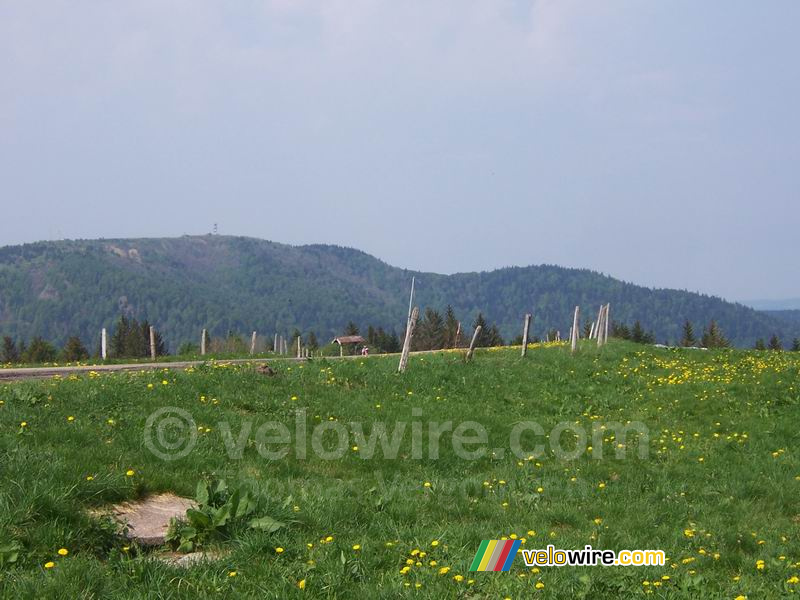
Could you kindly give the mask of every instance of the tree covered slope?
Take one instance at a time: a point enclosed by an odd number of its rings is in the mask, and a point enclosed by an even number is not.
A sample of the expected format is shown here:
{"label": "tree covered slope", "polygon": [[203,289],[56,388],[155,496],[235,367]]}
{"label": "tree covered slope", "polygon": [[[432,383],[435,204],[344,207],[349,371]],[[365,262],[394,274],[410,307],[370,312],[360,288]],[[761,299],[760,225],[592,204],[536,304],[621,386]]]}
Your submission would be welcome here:
{"label": "tree covered slope", "polygon": [[449,303],[468,330],[479,310],[509,338],[520,332],[524,312],[534,313],[533,335],[542,335],[546,328],[558,328],[566,336],[574,306],[580,304],[584,319],[593,319],[601,302],[610,302],[612,318],[630,323],[637,319],[661,341],[678,341],[685,318],[694,322],[697,335],[713,317],[734,344],[750,346],[756,338],[778,334],[786,341],[797,335],[800,326],[715,297],[675,290],[655,290],[629,284],[595,272],[551,266],[512,267],[489,272],[448,275],[415,272],[393,267],[358,250],[326,245],[292,246],[250,238],[206,235],[176,238],[45,242],[0,248],[0,334],[29,339],[38,334],[59,344],[76,333],[92,348],[96,347],[100,327],[111,327],[121,312],[156,324],[172,351],[182,342],[198,340],[201,328],[206,327],[215,335],[256,330],[265,335],[313,331],[323,340],[341,332],[348,321],[403,331],[411,275],[417,276],[417,304],[442,310]]}

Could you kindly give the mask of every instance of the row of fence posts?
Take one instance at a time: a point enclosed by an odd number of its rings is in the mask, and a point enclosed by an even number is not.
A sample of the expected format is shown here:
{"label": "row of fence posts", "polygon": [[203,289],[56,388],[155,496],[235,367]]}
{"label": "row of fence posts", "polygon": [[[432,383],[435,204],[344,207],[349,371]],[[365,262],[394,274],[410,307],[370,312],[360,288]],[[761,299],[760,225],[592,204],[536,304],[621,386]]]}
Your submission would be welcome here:
{"label": "row of fence posts", "polygon": [[[398,372],[404,372],[407,367],[412,338],[419,316],[419,307],[413,306],[414,281],[412,278],[412,289],[406,330]],[[590,326],[589,339],[596,340],[597,346],[601,347],[606,344],[609,330],[609,322],[610,302],[600,306],[597,318]],[[577,353],[580,336],[580,306],[575,306],[572,325],[569,337],[572,354]],[[529,335],[533,317],[532,313],[524,316],[521,356],[524,358],[527,354]],[[286,338],[275,333],[273,341],[273,352],[285,355],[290,352]],[[312,355],[310,349],[302,346],[302,338],[297,336],[296,358],[308,358]],[[466,360],[471,360],[482,328],[477,326],[466,355]],[[156,342],[154,326],[149,327],[149,342],[151,359],[156,360]],[[101,356],[104,361],[107,357],[107,328],[101,328]],[[208,350],[207,345],[208,333],[206,328],[201,331],[200,355],[205,356]],[[250,355],[256,355],[257,332],[253,331],[251,336]],[[555,341],[560,341],[560,332],[556,332]],[[545,336],[549,343],[549,331]]]}
{"label": "row of fence posts", "polygon": [[[273,347],[273,352],[279,354],[288,354],[289,352],[287,339],[275,333]],[[154,327],[150,325],[149,332],[149,342],[150,358],[155,361],[157,354],[157,349],[155,331]],[[311,358],[312,352],[309,348],[302,345],[302,341],[300,337],[297,338],[296,358]],[[101,356],[104,361],[108,358],[108,337],[106,328],[101,328]],[[207,329],[203,329],[201,333],[200,348],[200,355],[205,356],[208,352],[207,344],[208,336]],[[249,351],[250,355],[255,355],[257,348],[257,332],[253,331],[251,337],[250,349]]]}
{"label": "row of fence posts", "polygon": [[[398,371],[403,373],[407,368],[412,338],[414,333],[419,315],[419,307],[413,307],[414,280],[412,278],[412,291],[406,330]],[[597,320],[591,323],[588,340],[595,339],[599,348],[607,343],[609,324],[610,302],[601,306],[599,310]],[[575,353],[579,350],[580,330],[580,307],[576,305],[573,315],[573,320],[569,336],[571,354]],[[524,315],[521,356],[526,358],[529,342],[530,329],[533,319],[533,315],[529,313]],[[472,359],[478,338],[483,328],[479,325],[475,330],[466,355],[466,361]],[[556,331],[555,341],[561,341],[560,331]],[[550,341],[548,332],[546,332],[546,341]]]}

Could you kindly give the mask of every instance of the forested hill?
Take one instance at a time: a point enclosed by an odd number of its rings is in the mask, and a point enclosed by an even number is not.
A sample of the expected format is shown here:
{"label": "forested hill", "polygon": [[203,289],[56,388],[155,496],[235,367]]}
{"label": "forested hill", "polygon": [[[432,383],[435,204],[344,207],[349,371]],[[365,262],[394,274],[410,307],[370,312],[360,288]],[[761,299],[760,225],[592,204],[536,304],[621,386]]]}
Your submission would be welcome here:
{"label": "forested hill", "polygon": [[413,272],[391,266],[358,250],[326,245],[292,246],[249,238],[206,235],[175,238],[45,242],[0,248],[0,334],[26,340],[38,335],[60,344],[70,335],[79,335],[90,348],[96,348],[100,327],[111,327],[122,312],[157,325],[170,349],[175,350],[181,342],[198,339],[201,328],[207,327],[213,335],[256,330],[270,336],[276,331],[287,336],[296,328],[304,332],[314,331],[321,340],[342,332],[349,320],[363,327],[374,325],[403,333],[411,275],[417,275],[417,304],[442,310],[450,303],[468,330],[479,310],[509,339],[519,333],[524,313],[534,313],[533,335],[542,335],[547,327],[568,331],[574,306],[580,304],[584,318],[594,318],[600,303],[611,302],[611,318],[629,323],[638,320],[656,335],[657,341],[678,341],[685,318],[693,321],[698,339],[704,325],[714,318],[733,344],[750,347],[756,339],[778,334],[786,341],[799,334],[800,325],[716,298],[678,290],[655,290],[633,285],[590,271],[549,266],[511,267],[488,272],[445,275]]}

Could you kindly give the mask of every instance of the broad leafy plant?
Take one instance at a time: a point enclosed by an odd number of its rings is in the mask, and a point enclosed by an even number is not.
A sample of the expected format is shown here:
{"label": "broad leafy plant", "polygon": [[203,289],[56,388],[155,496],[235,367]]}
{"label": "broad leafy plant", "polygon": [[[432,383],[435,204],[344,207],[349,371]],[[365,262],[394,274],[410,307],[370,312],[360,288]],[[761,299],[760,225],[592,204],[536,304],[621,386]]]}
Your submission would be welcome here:
{"label": "broad leafy plant", "polygon": [[286,525],[268,516],[254,517],[258,504],[249,491],[241,487],[231,490],[224,480],[209,482],[202,481],[198,483],[195,496],[197,508],[187,510],[185,521],[173,519],[165,540],[180,552],[192,552],[210,540],[228,538],[230,527],[247,521],[247,527],[273,533]]}

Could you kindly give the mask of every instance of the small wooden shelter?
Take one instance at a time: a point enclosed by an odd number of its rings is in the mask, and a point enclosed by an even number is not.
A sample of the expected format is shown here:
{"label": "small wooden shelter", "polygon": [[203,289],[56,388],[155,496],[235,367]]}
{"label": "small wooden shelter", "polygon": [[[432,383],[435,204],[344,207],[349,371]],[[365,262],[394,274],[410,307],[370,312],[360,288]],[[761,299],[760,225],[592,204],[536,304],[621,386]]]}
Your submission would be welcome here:
{"label": "small wooden shelter", "polygon": [[340,336],[335,338],[332,342],[339,344],[340,348],[340,356],[343,356],[343,349],[344,345],[348,344],[352,344],[357,345],[366,343],[366,340],[362,337],[358,335],[349,335],[347,336]]}

